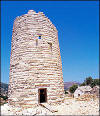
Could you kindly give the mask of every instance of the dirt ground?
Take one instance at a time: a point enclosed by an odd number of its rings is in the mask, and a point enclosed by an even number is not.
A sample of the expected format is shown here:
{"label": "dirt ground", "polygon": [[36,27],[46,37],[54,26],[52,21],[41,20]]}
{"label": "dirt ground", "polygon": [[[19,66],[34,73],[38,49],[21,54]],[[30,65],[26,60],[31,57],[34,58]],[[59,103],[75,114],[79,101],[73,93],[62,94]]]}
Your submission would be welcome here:
{"label": "dirt ground", "polygon": [[[74,98],[67,98],[66,96],[64,103],[63,103],[60,105],[50,106],[47,108],[45,108],[41,106],[39,106],[35,108],[31,108],[23,110],[22,110],[19,108],[11,107],[7,105],[9,104],[5,104],[1,106],[1,115],[99,115],[99,98],[93,99],[91,99],[87,101],[80,101]],[[49,109],[50,107],[50,111]]]}

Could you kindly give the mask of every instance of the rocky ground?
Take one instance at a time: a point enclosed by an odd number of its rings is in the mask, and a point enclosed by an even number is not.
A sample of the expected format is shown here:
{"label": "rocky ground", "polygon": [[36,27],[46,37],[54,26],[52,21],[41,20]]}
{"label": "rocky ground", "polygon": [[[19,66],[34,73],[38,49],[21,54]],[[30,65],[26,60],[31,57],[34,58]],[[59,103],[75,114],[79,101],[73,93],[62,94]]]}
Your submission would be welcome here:
{"label": "rocky ground", "polygon": [[[29,108],[22,111],[21,108],[16,108],[9,106],[7,105],[9,104],[5,104],[1,106],[1,114],[2,116],[5,115],[99,115],[99,100],[98,98],[89,100],[90,101],[80,101],[74,98],[67,98],[66,97],[65,102],[60,105],[52,106],[48,107],[48,109],[41,106],[39,106],[35,108]],[[53,110],[51,112],[49,109],[49,108]]]}

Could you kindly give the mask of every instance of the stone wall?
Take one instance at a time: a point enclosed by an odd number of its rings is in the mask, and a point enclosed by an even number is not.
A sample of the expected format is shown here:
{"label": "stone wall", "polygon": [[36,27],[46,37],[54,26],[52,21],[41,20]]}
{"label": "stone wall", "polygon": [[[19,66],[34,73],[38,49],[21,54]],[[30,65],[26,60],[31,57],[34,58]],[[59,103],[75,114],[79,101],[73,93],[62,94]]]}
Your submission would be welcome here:
{"label": "stone wall", "polygon": [[33,10],[29,10],[28,13],[16,18],[14,22],[13,28],[11,48],[10,67],[10,75],[9,90],[8,95],[9,93],[9,104],[12,105],[27,107],[31,107],[38,104],[38,89],[41,88],[47,88],[47,103],[50,104],[59,103],[63,102],[64,94],[63,76],[62,71],[62,66],[60,52],[58,38],[58,33],[56,28],[46,16],[41,12],[37,13]]}

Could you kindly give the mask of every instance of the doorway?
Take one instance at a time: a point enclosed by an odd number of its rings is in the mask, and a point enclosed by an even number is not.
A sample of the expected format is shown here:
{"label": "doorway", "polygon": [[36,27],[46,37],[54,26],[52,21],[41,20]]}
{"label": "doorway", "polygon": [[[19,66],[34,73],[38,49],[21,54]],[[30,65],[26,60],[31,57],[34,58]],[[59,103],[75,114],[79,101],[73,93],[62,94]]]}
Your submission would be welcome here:
{"label": "doorway", "polygon": [[42,103],[47,102],[47,89],[46,88],[42,88],[38,90],[39,99],[39,103]]}

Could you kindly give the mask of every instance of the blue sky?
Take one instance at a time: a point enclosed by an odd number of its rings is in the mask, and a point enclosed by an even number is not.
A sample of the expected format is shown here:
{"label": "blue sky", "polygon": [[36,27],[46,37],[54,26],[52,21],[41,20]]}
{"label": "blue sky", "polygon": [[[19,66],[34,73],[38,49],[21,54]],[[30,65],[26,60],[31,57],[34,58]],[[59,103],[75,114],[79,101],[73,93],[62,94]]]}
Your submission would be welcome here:
{"label": "blue sky", "polygon": [[2,1],[1,4],[1,81],[7,83],[9,82],[9,74],[10,60],[11,44],[12,34],[13,22],[16,17],[24,14],[28,12],[28,10],[32,9],[36,11],[37,12],[41,11],[42,12],[48,17],[57,28],[58,32],[58,36],[60,47],[61,57],[62,61],[62,65],[63,75],[64,81],[75,81],[82,82],[86,77],[91,76],[94,78],[98,78],[99,76],[99,2],[93,1],[42,1],[7,1],[9,2]]}

